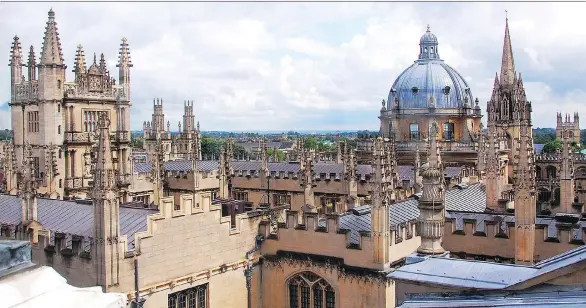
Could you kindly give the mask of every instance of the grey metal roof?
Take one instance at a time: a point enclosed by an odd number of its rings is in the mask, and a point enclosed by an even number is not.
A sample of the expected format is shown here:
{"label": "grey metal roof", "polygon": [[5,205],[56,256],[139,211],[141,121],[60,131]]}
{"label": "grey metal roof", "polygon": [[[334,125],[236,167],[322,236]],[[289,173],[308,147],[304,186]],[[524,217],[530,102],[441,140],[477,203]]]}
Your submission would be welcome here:
{"label": "grey metal roof", "polygon": [[[470,106],[473,107],[474,100],[472,94],[469,90],[469,86],[462,76],[454,69],[442,60],[428,59],[419,60],[402,72],[393,84],[392,88],[396,92],[390,91],[388,98],[388,107],[392,108],[395,97],[397,97],[401,108],[429,108],[430,104],[430,97],[434,98],[436,108],[458,108],[463,106],[466,97]],[[443,90],[446,86],[450,87],[449,95],[443,94]],[[419,89],[416,95],[411,91],[414,86]]]}
{"label": "grey metal roof", "polygon": [[575,290],[571,291],[531,292],[505,292],[469,295],[461,294],[427,294],[409,295],[399,308],[426,308],[457,307],[498,307],[507,308],[530,307],[586,307],[586,291],[580,290]]}
{"label": "grey metal roof", "polygon": [[586,246],[581,246],[577,248],[543,261],[532,266],[526,266],[510,264],[486,262],[473,260],[453,259],[441,257],[426,257],[421,259],[422,261],[406,265],[389,274],[389,278],[408,281],[470,289],[493,290],[501,290],[574,264],[582,262],[586,259]]}
{"label": "grey metal roof", "polygon": [[[93,205],[71,201],[44,199],[38,198],[37,207],[38,220],[44,229],[52,231],[52,233],[57,232],[89,238],[93,237],[93,216],[94,212]],[[147,227],[147,221],[146,217],[157,212],[157,210],[147,209],[131,208],[120,206],[120,219],[121,235],[127,235],[128,243],[128,247],[131,251],[134,246],[134,235],[136,232],[145,231]],[[20,224],[22,220],[21,209],[21,199],[15,196],[0,194],[0,224],[12,225],[14,226]]]}

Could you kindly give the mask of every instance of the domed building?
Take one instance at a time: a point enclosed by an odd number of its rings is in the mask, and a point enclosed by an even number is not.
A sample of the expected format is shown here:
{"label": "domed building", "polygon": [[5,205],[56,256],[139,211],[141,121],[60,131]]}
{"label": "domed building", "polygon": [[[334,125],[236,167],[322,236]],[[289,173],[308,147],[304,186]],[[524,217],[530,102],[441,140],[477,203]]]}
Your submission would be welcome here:
{"label": "domed building", "polygon": [[476,137],[480,129],[482,115],[477,99],[473,98],[469,85],[459,73],[441,59],[438,40],[428,26],[426,31],[420,39],[419,44],[419,54],[417,60],[397,77],[390,90],[387,101],[383,100],[379,118],[381,122],[381,132],[386,137],[394,137],[397,143],[398,156],[403,163],[413,163],[417,147],[423,153],[427,144],[424,140],[428,138],[431,125],[436,122],[439,129],[438,138],[441,142],[442,157],[447,161],[474,163],[477,155]]}

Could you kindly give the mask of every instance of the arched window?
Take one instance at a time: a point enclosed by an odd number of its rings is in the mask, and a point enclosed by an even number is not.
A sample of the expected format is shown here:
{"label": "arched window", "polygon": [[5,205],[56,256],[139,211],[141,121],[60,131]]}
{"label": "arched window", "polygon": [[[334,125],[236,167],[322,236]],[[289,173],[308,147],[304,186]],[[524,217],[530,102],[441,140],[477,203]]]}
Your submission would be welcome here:
{"label": "arched window", "polygon": [[324,279],[311,272],[302,272],[290,278],[288,282],[289,302],[289,308],[335,308],[335,291]]}

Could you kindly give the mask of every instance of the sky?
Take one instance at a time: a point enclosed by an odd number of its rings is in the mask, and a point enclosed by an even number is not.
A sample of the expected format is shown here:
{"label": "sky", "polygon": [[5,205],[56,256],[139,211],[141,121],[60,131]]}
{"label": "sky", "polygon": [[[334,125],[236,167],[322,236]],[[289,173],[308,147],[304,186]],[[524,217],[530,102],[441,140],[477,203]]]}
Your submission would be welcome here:
{"label": "sky", "polygon": [[[0,50],[4,50],[7,65],[12,39],[17,34],[25,51],[33,44],[39,58],[48,10],[54,9],[67,68],[67,80],[74,80],[73,63],[77,44],[83,45],[88,63],[94,53],[104,53],[111,75],[118,79],[117,59],[121,37],[127,37],[134,66],[131,72],[131,128],[138,130],[151,118],[153,98],[163,98],[166,117],[174,131],[182,117],[184,100],[194,100],[196,118],[204,130],[246,131],[267,130],[378,130],[380,102],[386,98],[396,77],[417,59],[419,39],[429,25],[439,42],[440,57],[464,77],[484,111],[491,94],[495,73],[499,71],[507,10],[517,73],[522,74],[527,96],[533,104],[534,127],[555,127],[555,112],[581,112],[586,120],[586,28],[583,23],[586,3],[271,3],[0,3]],[[0,129],[10,128],[10,73],[8,65],[0,71]]]}

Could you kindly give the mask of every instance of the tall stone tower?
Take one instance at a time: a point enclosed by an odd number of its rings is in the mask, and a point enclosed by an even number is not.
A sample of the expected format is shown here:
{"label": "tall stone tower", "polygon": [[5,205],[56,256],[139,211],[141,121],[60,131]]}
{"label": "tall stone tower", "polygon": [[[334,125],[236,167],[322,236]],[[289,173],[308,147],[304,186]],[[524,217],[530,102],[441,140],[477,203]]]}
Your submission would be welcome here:
{"label": "tall stone tower", "polygon": [[[560,174],[560,211],[563,213],[573,213],[577,211],[572,208],[575,196],[574,183],[574,169],[573,162],[574,162],[571,144],[571,131],[563,129],[562,133],[563,143],[562,148],[562,152]],[[579,209],[577,214],[582,213]]]}
{"label": "tall stone tower", "polygon": [[94,241],[92,249],[94,256],[93,261],[96,267],[97,284],[103,287],[105,292],[112,286],[119,284],[119,260],[123,251],[120,246],[120,214],[116,188],[116,180],[111,153],[110,134],[110,121],[106,114],[101,114],[98,122],[99,134],[95,168],[93,176],[94,184],[92,195],[94,210]]}
{"label": "tall stone tower", "polygon": [[556,132],[556,139],[562,140],[565,138],[564,131],[567,131],[568,136],[570,142],[575,142],[576,144],[580,144],[580,134],[579,115],[576,111],[573,115],[573,120],[569,114],[565,114],[564,118],[562,118],[562,113],[557,113]]}
{"label": "tall stone tower", "polygon": [[[497,136],[501,136],[505,140],[504,144],[506,149],[510,150],[514,150],[518,148],[518,141],[520,138],[520,129],[524,121],[531,125],[531,102],[527,101],[521,75],[517,77],[515,68],[511,40],[509,31],[508,19],[506,20],[500,77],[496,75],[491,100],[487,103],[488,123],[489,131],[494,130]],[[513,184],[509,175],[512,174],[512,168],[513,158],[509,157],[509,162],[504,174],[504,178],[508,184]],[[530,129],[529,134],[529,138],[531,138],[532,133]]]}
{"label": "tall stone tower", "polygon": [[111,78],[103,54],[98,60],[94,53],[94,61],[90,67],[86,68],[85,55],[82,45],[77,47],[74,65],[75,81],[66,83],[66,67],[61,48],[61,44],[54,12],[50,9],[43,40],[41,53],[38,61],[35,56],[34,47],[30,47],[27,61],[28,73],[28,80],[23,76],[22,67],[23,55],[20,49],[19,39],[15,37],[12,48],[10,61],[12,94],[10,103],[12,115],[13,143],[17,158],[20,162],[23,158],[23,146],[26,140],[31,144],[37,180],[39,182],[38,193],[51,198],[73,197],[84,198],[91,194],[92,175],[89,170],[91,165],[88,151],[95,142],[99,114],[106,113],[112,121],[114,167],[117,171],[117,184],[120,188],[119,193],[122,201],[129,201],[127,189],[130,184],[130,141],[129,124],[130,120],[129,81],[131,63],[127,41],[123,39],[119,63],[121,70],[121,85],[116,85],[115,79]]}
{"label": "tall stone tower", "polygon": [[445,196],[445,192],[443,180],[443,172],[441,166],[441,160],[437,137],[438,131],[437,123],[434,122],[430,131],[430,142],[427,166],[423,166],[422,177],[423,177],[422,194],[418,204],[420,214],[417,220],[417,232],[421,239],[421,244],[417,251],[418,253],[427,254],[440,254],[446,251],[442,248],[442,241],[444,229],[445,215],[445,209],[444,204]]}

